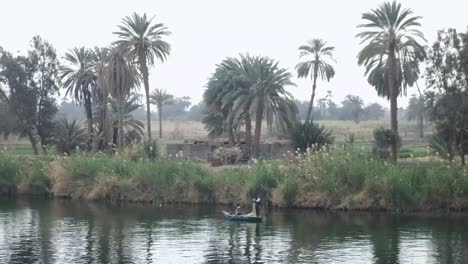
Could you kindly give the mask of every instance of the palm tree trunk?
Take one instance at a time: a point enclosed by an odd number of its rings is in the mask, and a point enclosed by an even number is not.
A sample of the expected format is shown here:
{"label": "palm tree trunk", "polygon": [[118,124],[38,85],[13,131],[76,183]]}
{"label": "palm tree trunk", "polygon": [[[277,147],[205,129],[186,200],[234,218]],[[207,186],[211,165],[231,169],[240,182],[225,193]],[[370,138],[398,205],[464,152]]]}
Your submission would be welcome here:
{"label": "palm tree trunk", "polygon": [[159,122],[159,138],[161,139],[163,135],[162,130],[162,105],[158,106]]}
{"label": "palm tree trunk", "polygon": [[[37,123],[36,127],[37,131],[39,137],[42,150],[43,154],[47,154],[46,141],[43,129],[42,119],[43,111],[43,98],[41,95],[38,105]],[[45,80],[42,80],[42,84],[44,81]]]}
{"label": "palm tree trunk", "polygon": [[422,114],[421,114],[419,118],[419,135],[421,139],[424,138],[424,118]]}
{"label": "palm tree trunk", "polygon": [[44,135],[41,131],[39,134],[38,132],[39,136],[40,142],[43,154],[46,155],[47,155],[47,151],[46,140]]}
{"label": "palm tree trunk", "polygon": [[112,125],[111,122],[112,122],[109,116],[108,109],[108,95],[106,91],[103,96],[101,109],[102,111],[102,130],[103,136],[101,149],[107,149],[110,141],[111,141],[110,129]]}
{"label": "palm tree trunk", "polygon": [[123,99],[121,95],[119,95],[118,104],[118,131],[119,129],[118,138],[119,142],[118,143],[118,147],[120,151],[123,149],[124,145],[124,141],[123,124]]}
{"label": "palm tree trunk", "polygon": [[308,122],[312,117],[313,104],[315,96],[317,76],[317,65],[314,69],[314,79],[313,84],[311,97],[310,101],[309,106],[306,117],[305,122]]}
{"label": "palm tree trunk", "polygon": [[147,121],[147,138],[150,143],[152,141],[151,128],[151,116],[150,107],[149,78],[148,70],[146,62],[145,55],[143,54],[139,54],[140,60],[140,66],[143,77],[145,91],[146,101]]}
{"label": "palm tree trunk", "polygon": [[33,133],[29,131],[28,133],[28,137],[30,141],[32,147],[33,153],[34,155],[38,155],[39,154],[38,151],[36,139],[33,134]]}
{"label": "palm tree trunk", "polygon": [[117,127],[114,126],[112,127],[113,131],[112,140],[112,144],[115,146],[117,146],[118,142],[119,129],[117,124]]}
{"label": "palm tree trunk", "polygon": [[235,136],[234,128],[231,125],[230,127],[229,125],[227,133],[228,131],[229,141],[230,145],[235,146],[236,143]]}
{"label": "palm tree trunk", "polygon": [[253,149],[253,155],[258,158],[259,156],[259,146],[261,135],[261,130],[263,115],[263,101],[261,100],[259,100],[256,111],[255,130],[255,135]]}
{"label": "palm tree trunk", "polygon": [[[391,124],[391,129],[395,137],[398,135],[398,130],[397,109],[397,97],[398,95],[396,89],[396,80],[395,82],[396,74],[396,65],[395,50],[395,46],[394,42],[390,45],[389,54],[389,72],[388,76],[389,88],[390,106]],[[396,140],[392,140],[390,157],[393,162],[397,162],[397,147]]]}
{"label": "palm tree trunk", "polygon": [[246,155],[251,156],[252,148],[252,127],[250,114],[247,109],[245,119],[246,138],[246,144],[247,146]]}
{"label": "palm tree trunk", "polygon": [[87,121],[89,140],[89,144],[94,150],[94,140],[93,121],[92,112],[91,99],[91,95],[89,91],[86,91],[84,97],[86,114],[87,116]]}

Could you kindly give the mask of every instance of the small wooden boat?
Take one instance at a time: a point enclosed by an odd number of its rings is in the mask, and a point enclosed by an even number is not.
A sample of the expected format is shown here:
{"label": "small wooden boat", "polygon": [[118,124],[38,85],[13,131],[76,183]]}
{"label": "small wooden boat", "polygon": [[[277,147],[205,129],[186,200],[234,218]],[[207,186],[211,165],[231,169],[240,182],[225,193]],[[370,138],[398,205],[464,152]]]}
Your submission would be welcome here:
{"label": "small wooden boat", "polygon": [[252,222],[259,223],[257,222],[262,222],[263,218],[263,217],[252,216],[248,215],[235,215],[225,211],[222,211],[222,212],[226,218],[227,219],[231,221],[237,221]]}

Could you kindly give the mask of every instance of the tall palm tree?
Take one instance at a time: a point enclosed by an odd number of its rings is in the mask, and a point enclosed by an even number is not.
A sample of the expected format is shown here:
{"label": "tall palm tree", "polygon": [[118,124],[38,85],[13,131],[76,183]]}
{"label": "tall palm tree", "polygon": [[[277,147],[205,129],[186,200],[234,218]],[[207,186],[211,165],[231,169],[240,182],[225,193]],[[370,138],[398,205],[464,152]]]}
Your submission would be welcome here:
{"label": "tall palm tree", "polygon": [[[364,24],[358,25],[365,30],[357,35],[364,47],[358,54],[358,64],[366,66],[366,75],[368,75],[368,82],[375,87],[379,95],[387,97],[390,101],[391,123],[391,128],[395,136],[398,134],[397,107],[397,96],[405,93],[406,86],[412,86],[419,76],[419,62],[423,60],[426,56],[423,46],[418,41],[425,41],[424,36],[418,29],[421,25],[419,21],[421,17],[413,15],[412,9],[403,9],[401,5],[395,1],[382,3],[378,8],[362,15],[362,19],[366,20]],[[397,154],[397,143],[395,139],[391,146],[391,159],[396,162]]]}
{"label": "tall palm tree", "polygon": [[360,117],[363,112],[364,101],[361,97],[354,95],[347,95],[342,103],[343,107],[343,109],[346,109],[346,111],[349,111],[355,123],[359,123],[360,121]]}
{"label": "tall palm tree", "polygon": [[[118,140],[117,138],[120,134],[124,136],[124,141],[126,144],[140,141],[144,135],[144,124],[140,121],[135,119],[131,113],[143,106],[138,103],[139,99],[139,95],[134,93],[130,93],[125,100],[121,112],[122,113],[120,116],[119,109],[120,107],[115,98],[110,98],[111,114],[112,123],[113,131],[113,141],[116,145]],[[122,116],[122,128],[119,128],[119,117]]]}
{"label": "tall palm tree", "polygon": [[60,75],[63,85],[66,89],[66,93],[65,96],[72,95],[72,97],[76,102],[84,104],[87,118],[88,136],[91,144],[93,137],[93,125],[92,102],[93,92],[94,74],[92,68],[92,55],[90,51],[83,47],[70,49],[64,56],[66,64],[60,67],[61,74]]}
{"label": "tall palm tree", "polygon": [[[243,113],[252,113],[255,118],[255,127],[254,138],[252,146],[253,155],[258,158],[261,133],[262,122],[265,118],[269,127],[274,123],[288,127],[292,126],[295,119],[295,115],[297,110],[290,93],[284,88],[295,85],[291,80],[292,75],[286,70],[278,67],[278,62],[266,57],[256,57],[246,56],[241,59],[242,66],[239,77],[236,79],[240,81],[240,90],[246,91],[244,97],[240,96],[234,101],[234,105],[239,104],[244,106],[240,108]],[[232,94],[236,94],[235,90]],[[236,96],[231,97],[236,98]]]}
{"label": "tall palm tree", "polygon": [[329,81],[335,74],[334,68],[330,65],[329,61],[333,61],[333,52],[335,48],[332,46],[327,46],[327,42],[321,39],[314,39],[307,42],[307,45],[299,46],[300,53],[300,57],[306,57],[306,60],[297,64],[296,67],[297,73],[299,78],[307,78],[310,74],[310,76],[313,81],[312,92],[308,110],[306,116],[305,122],[310,120],[313,107],[313,102],[315,97],[316,87],[316,83],[318,78]]}
{"label": "tall palm tree", "polygon": [[132,89],[139,85],[139,77],[138,72],[134,65],[126,60],[121,50],[114,48],[111,52],[108,63],[106,74],[108,82],[107,83],[110,94],[116,101],[118,116],[118,146],[120,150],[124,147],[123,119],[124,114],[123,110],[126,99],[130,93],[131,89]]}
{"label": "tall palm tree", "polygon": [[419,136],[421,139],[424,138],[424,119],[426,114],[426,110],[425,99],[423,95],[418,96],[414,95],[410,98],[406,112],[406,118],[409,120],[416,120],[418,126],[419,132]]}
{"label": "tall palm tree", "polygon": [[[235,132],[240,129],[241,122],[240,120],[242,112],[237,109],[233,109],[235,101],[239,95],[233,94],[232,91],[237,91],[241,86],[239,82],[239,79],[241,67],[241,61],[235,58],[228,58],[218,65],[216,71],[210,78],[207,85],[207,88],[204,93],[204,100],[207,107],[208,114],[205,119],[208,128],[215,128],[210,130],[210,134],[220,134],[223,132],[228,132],[230,143],[236,145]],[[250,150],[251,121],[245,121],[247,138],[246,140]],[[222,116],[222,124],[217,124],[216,123]],[[249,115],[247,115],[245,119],[249,119]],[[219,129],[219,125],[221,125],[222,130]]]}
{"label": "tall palm tree", "polygon": [[109,110],[108,104],[109,90],[108,84],[106,78],[107,65],[109,60],[110,48],[103,48],[95,47],[92,54],[93,72],[94,70],[96,96],[98,104],[97,105],[97,114],[94,115],[97,116],[97,144],[100,149],[104,149],[108,147],[111,140],[111,126]]}
{"label": "tall palm tree", "polygon": [[166,90],[162,89],[155,89],[155,90],[150,97],[150,102],[155,105],[156,105],[159,117],[159,138],[162,138],[162,130],[163,106],[168,105],[170,105],[174,103],[174,96],[170,94],[168,94]]}
{"label": "tall palm tree", "polygon": [[148,140],[151,141],[150,99],[149,77],[148,68],[155,64],[155,60],[159,60],[163,62],[170,53],[171,49],[171,45],[162,38],[171,34],[170,33],[163,23],[154,23],[152,18],[148,18],[146,14],[141,15],[134,13],[131,17],[129,16],[122,19],[122,25],[118,25],[119,31],[114,33],[119,37],[119,40],[114,43],[123,49],[130,59],[138,64],[140,73],[144,84],[146,99],[147,121],[147,126]]}

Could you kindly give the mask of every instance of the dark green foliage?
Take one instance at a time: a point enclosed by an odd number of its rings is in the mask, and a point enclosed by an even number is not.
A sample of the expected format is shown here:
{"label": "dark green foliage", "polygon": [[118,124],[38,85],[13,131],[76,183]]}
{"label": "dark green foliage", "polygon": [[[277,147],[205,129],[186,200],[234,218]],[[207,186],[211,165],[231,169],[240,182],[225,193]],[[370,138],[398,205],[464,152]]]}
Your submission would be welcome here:
{"label": "dark green foliage", "polygon": [[23,188],[27,188],[27,191],[34,194],[43,194],[49,192],[50,182],[48,177],[45,171],[49,163],[45,161],[39,160],[33,160],[31,165],[28,165],[27,168],[23,168],[21,172],[21,184],[23,184]]}
{"label": "dark green foliage", "polygon": [[[254,155],[258,155],[258,146],[260,141],[262,120],[266,120],[270,133],[274,126],[280,130],[288,129],[294,120],[297,110],[290,93],[286,90],[287,86],[294,85],[291,80],[291,74],[285,69],[279,67],[278,62],[267,57],[252,56],[246,55],[239,58],[227,58],[219,65],[209,80],[204,96],[208,117],[203,120],[210,130],[210,134],[214,135],[219,134],[220,128],[227,133],[232,144],[236,144],[236,135],[244,125],[249,154],[251,149]],[[222,123],[219,122],[222,116]]]}
{"label": "dark green foliage", "polygon": [[452,160],[454,153],[458,153],[460,157],[462,164],[465,164],[465,155],[468,148],[468,133],[466,132],[468,127],[468,92],[468,65],[466,65],[466,52],[468,45],[466,38],[466,34],[458,34],[455,29],[442,30],[438,32],[438,38],[429,51],[429,65],[427,69],[427,81],[429,90],[425,93],[428,100],[430,117],[436,124],[436,128],[438,136],[436,146],[445,146],[446,159]]}
{"label": "dark green foliage", "polygon": [[71,121],[71,122],[65,119],[60,119],[57,123],[54,132],[52,143],[56,148],[59,153],[65,153],[68,155],[72,152],[78,149],[83,150],[87,150],[87,142],[88,136],[83,123],[75,120]]}
{"label": "dark green foliage", "polygon": [[288,177],[278,186],[281,192],[286,203],[286,205],[293,205],[297,195],[299,187],[298,184],[297,180],[293,177]]}
{"label": "dark green foliage", "polygon": [[0,56],[0,77],[8,90],[3,99],[6,103],[9,109],[8,113],[14,115],[16,122],[15,131],[24,136],[24,135],[28,136],[35,154],[38,154],[36,134],[37,110],[37,104],[38,92],[35,84],[33,81],[34,72],[31,64],[27,57],[20,56],[14,57],[11,53],[3,52]]}
{"label": "dark green foliage", "polygon": [[32,50],[29,53],[28,57],[30,66],[32,69],[32,81],[37,92],[37,109],[35,127],[39,140],[44,152],[46,152],[46,146],[52,141],[52,135],[55,123],[54,120],[58,109],[55,97],[58,93],[60,84],[59,75],[59,61],[55,49],[48,41],[44,40],[39,36],[35,36],[31,43]]}
{"label": "dark green foliage", "polygon": [[19,167],[17,163],[10,158],[5,155],[1,153],[0,154],[0,193],[7,192],[11,192],[15,190],[18,182],[18,175]]}
{"label": "dark green foliage", "polygon": [[151,142],[145,142],[143,143],[144,155],[145,158],[152,161],[156,160],[159,156],[159,146],[156,140]]}
{"label": "dark green foliage", "polygon": [[382,127],[374,130],[374,138],[375,144],[373,150],[374,155],[379,158],[384,159],[388,159],[390,156],[390,148],[393,143],[399,147],[401,144],[401,139],[399,135],[394,133],[391,129],[386,129]]}
{"label": "dark green foliage", "polygon": [[304,123],[298,122],[296,124],[290,131],[290,140],[294,148],[298,149],[302,152],[306,152],[307,148],[311,148],[315,150],[321,149],[325,145],[331,145],[334,140],[331,130],[327,130],[324,126],[320,126],[316,123],[312,121],[309,121]]}
{"label": "dark green foliage", "polygon": [[[143,137],[144,133],[144,123],[139,120],[136,120],[133,115],[133,112],[140,108],[142,104],[138,104],[139,98],[138,94],[133,93],[128,96],[123,104],[122,109],[122,124],[124,136],[124,140],[126,144],[133,144],[142,142]],[[117,145],[117,140],[119,132],[118,125],[118,104],[115,99],[111,98],[110,102],[111,110],[111,116],[113,132],[113,143]]]}
{"label": "dark green foliage", "polygon": [[273,166],[266,164],[261,163],[254,168],[254,169],[250,174],[250,179],[248,185],[248,193],[251,198],[259,197],[269,197],[271,190],[277,187],[280,177],[281,173],[277,166]]}
{"label": "dark green foliage", "polygon": [[430,137],[429,141],[429,145],[431,149],[443,158],[449,161],[453,161],[453,153],[450,148],[443,136],[438,134],[435,134]]}

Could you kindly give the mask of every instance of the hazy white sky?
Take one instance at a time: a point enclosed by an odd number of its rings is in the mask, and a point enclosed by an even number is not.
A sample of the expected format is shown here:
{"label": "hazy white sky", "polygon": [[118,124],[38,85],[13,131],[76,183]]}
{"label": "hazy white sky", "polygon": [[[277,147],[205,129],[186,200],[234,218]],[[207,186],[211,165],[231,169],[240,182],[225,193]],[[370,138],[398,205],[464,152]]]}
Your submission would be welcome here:
{"label": "hazy white sky", "polygon": [[[106,46],[117,38],[112,34],[123,17],[138,12],[156,16],[156,20],[167,25],[173,35],[167,39],[172,45],[172,52],[166,63],[157,65],[151,69],[150,88],[161,87],[178,96],[190,96],[194,102],[200,101],[208,78],[215,69],[215,65],[228,56],[236,56],[240,53],[269,56],[280,61],[280,65],[294,73],[294,66],[299,62],[297,47],[312,38],[323,38],[336,47],[335,58],[337,62],[335,66],[336,76],[330,83],[318,82],[318,97],[323,97],[328,89],[332,90],[336,101],[340,101],[348,94],[356,94],[362,97],[367,103],[376,101],[387,105],[385,101],[378,98],[373,88],[369,86],[363,74],[364,70],[357,66],[356,56],[359,50],[359,44],[355,36],[358,30],[355,26],[361,23],[361,14],[377,6],[383,1],[367,0],[342,1],[334,0],[323,1],[307,0],[276,1],[272,0],[239,0],[233,1],[211,0],[184,1],[178,0],[165,1],[155,0],[82,0],[78,1],[66,0],[3,0],[0,11],[0,46],[12,52],[25,52],[31,39],[37,33],[54,44],[61,57],[70,48],[77,46]],[[430,44],[435,39],[437,30],[452,27],[465,31],[468,24],[466,13],[468,6],[468,0],[456,0],[433,1],[425,0],[401,0],[404,7],[412,8],[416,15],[422,16],[423,31]],[[291,91],[299,100],[309,100],[310,94],[311,80],[296,80],[297,87],[291,87]],[[415,88],[411,88],[410,94],[416,92]],[[424,81],[420,80],[420,86],[424,87]],[[402,105],[407,104],[404,98]]]}

